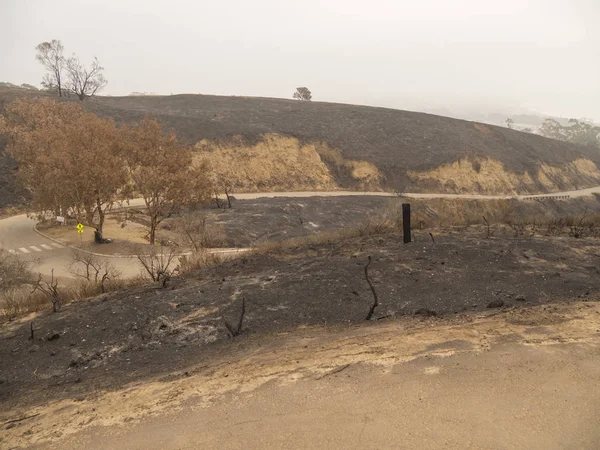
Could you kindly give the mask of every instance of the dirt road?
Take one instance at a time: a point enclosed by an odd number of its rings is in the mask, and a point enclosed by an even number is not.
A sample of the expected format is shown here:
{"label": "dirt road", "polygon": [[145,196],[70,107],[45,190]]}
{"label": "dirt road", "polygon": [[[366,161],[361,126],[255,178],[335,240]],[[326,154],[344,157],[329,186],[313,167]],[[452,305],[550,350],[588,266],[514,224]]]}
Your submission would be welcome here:
{"label": "dirt road", "polygon": [[[459,315],[446,319],[404,319],[377,325],[330,329],[315,327],[264,337],[250,336],[236,344],[232,352],[204,365],[117,390],[47,403],[37,407],[1,414],[4,431],[0,447],[122,449],[360,448],[487,449],[598,449],[600,443],[600,304],[596,301],[571,304],[558,304],[475,315]],[[32,417],[6,425],[10,419]]]}
{"label": "dirt road", "polygon": [[[407,198],[424,199],[441,198],[452,199],[493,200],[514,198],[521,200],[528,198],[545,197],[551,196],[562,197],[566,196],[574,198],[600,193],[600,186],[585,189],[543,194],[498,195],[466,194],[424,193],[404,193],[400,194],[391,192],[382,192],[378,191],[372,192],[367,191],[363,192],[357,191],[317,191],[295,192],[277,192],[255,193],[238,193],[234,194],[235,198],[242,200],[248,200],[262,198],[274,198],[283,197],[294,198],[319,197],[367,196],[390,197],[402,196]],[[133,199],[129,201],[129,206],[139,207],[144,205],[143,199]]]}

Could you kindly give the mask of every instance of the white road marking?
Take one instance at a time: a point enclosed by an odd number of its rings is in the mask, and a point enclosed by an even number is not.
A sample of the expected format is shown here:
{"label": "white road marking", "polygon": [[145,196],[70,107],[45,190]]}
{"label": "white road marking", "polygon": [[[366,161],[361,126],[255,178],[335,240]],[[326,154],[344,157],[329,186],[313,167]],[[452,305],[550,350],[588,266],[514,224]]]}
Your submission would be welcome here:
{"label": "white road marking", "polygon": [[30,246],[31,249],[37,252],[41,252],[42,250],[39,248],[35,246]]}
{"label": "white road marking", "polygon": [[30,253],[31,252],[27,249],[23,247],[18,249],[23,253],[28,254],[26,253]]}
{"label": "white road marking", "polygon": [[12,254],[17,254],[17,252],[15,250],[11,249],[7,250]]}
{"label": "white road marking", "polygon": [[63,245],[56,243],[52,243],[51,245],[57,248],[63,248]]}
{"label": "white road marking", "polygon": [[53,250],[52,247],[48,246],[50,245],[45,244],[41,244],[41,247],[47,250]]}

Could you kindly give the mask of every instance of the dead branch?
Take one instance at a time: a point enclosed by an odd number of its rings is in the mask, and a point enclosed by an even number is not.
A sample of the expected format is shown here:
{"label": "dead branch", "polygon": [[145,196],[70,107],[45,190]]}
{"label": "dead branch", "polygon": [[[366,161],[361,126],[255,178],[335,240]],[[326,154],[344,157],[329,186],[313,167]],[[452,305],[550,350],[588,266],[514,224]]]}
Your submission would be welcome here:
{"label": "dead branch", "polygon": [[235,328],[230,324],[226,321],[224,323],[230,334],[230,337],[235,337],[241,334],[243,325],[243,321],[245,314],[245,298],[242,298],[242,308],[240,317],[237,326],[237,328]]}
{"label": "dead branch", "polygon": [[58,280],[54,280],[54,269],[51,270],[51,282],[42,281],[42,277],[41,273],[40,273],[36,284],[32,292],[32,293],[38,290],[47,296],[50,300],[53,308],[53,312],[57,312],[60,306],[60,298],[58,290]]}
{"label": "dead branch", "polygon": [[33,322],[34,321],[30,322],[30,335],[29,340],[34,340],[34,329]]}
{"label": "dead branch", "polygon": [[171,249],[165,254],[161,246],[159,253],[153,248],[149,250],[146,254],[139,253],[137,257],[150,278],[154,282],[161,282],[162,287],[165,288],[177,268],[177,267],[172,264],[175,257],[177,256],[174,250]]}
{"label": "dead branch", "polygon": [[37,414],[34,414],[22,417],[16,419],[12,419],[4,422],[3,425],[20,422],[28,419],[36,417],[40,415],[40,413],[35,413]]}
{"label": "dead branch", "polygon": [[370,279],[368,273],[368,268],[371,263],[372,259],[370,255],[368,257],[368,262],[365,267],[364,270],[366,280],[369,285],[372,292],[374,298],[374,302],[369,311],[367,316],[365,320],[371,320],[372,317],[374,313],[375,309],[379,304],[378,300],[378,296],[376,292],[375,288]]}
{"label": "dead branch", "polygon": [[488,221],[485,216],[482,216],[485,223],[487,227],[487,234],[486,238],[490,239],[490,225]]}
{"label": "dead branch", "polygon": [[434,244],[435,244],[435,240],[433,235],[430,231],[429,234],[433,243]]}
{"label": "dead branch", "polygon": [[344,370],[350,366],[351,364],[349,363],[344,365],[343,365],[336,368],[316,378],[316,380],[320,380],[331,375],[338,373]]}

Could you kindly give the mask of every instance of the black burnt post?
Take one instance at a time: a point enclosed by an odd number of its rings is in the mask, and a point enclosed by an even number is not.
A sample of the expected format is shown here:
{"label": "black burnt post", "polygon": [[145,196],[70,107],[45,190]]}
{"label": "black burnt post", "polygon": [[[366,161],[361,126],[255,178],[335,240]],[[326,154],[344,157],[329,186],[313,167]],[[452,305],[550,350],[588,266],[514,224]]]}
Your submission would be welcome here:
{"label": "black burnt post", "polygon": [[403,235],[404,243],[411,243],[411,211],[409,202],[402,204],[403,230]]}

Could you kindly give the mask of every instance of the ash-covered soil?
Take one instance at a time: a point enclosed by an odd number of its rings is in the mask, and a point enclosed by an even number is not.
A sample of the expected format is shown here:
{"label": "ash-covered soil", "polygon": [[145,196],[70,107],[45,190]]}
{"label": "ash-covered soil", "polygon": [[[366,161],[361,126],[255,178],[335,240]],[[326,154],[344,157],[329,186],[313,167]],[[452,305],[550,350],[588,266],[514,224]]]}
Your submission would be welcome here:
{"label": "ash-covered soil", "polygon": [[[369,254],[373,258],[368,272],[380,300],[372,320],[379,323],[415,313],[424,320],[444,320],[444,316],[493,308],[520,308],[559,301],[579,301],[594,297],[600,288],[600,240],[594,239],[531,237],[486,239],[479,233],[437,234],[435,245],[426,234],[417,232],[417,242],[403,245],[401,236],[390,234],[283,250],[276,254],[250,255],[199,271],[191,277],[173,280],[168,288],[147,287],[106,294],[96,299],[67,305],[58,313],[46,312],[2,325],[0,331],[0,398],[2,412],[64,398],[80,398],[118,389],[129,383],[163,375],[169,380],[173,372],[200,366],[223,354],[253,345],[308,326],[344,327],[363,324],[374,298],[363,273]],[[247,304],[242,335],[233,339],[228,336],[224,320],[237,324],[243,298]],[[34,340],[29,339],[31,322],[34,328]]]}

